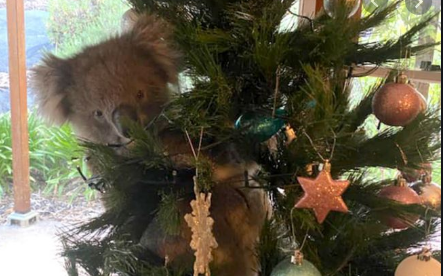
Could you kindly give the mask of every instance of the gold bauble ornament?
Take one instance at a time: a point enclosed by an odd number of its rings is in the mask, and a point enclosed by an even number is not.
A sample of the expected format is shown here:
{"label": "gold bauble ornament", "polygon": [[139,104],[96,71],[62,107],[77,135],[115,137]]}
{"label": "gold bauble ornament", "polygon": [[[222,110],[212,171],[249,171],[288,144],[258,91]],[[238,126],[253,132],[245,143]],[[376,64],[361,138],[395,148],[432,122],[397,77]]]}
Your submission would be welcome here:
{"label": "gold bauble ornament", "polygon": [[404,260],[398,267],[395,273],[395,276],[441,276],[441,263],[434,259],[429,249],[424,249],[422,253],[418,255],[412,256]]}
{"label": "gold bauble ornament", "polygon": [[373,99],[372,106],[374,115],[383,123],[390,126],[406,126],[416,119],[419,114],[427,109],[426,101],[422,95],[412,86],[408,82],[404,75],[400,75],[398,78],[396,83],[390,83],[386,84],[378,91],[376,93]]}
{"label": "gold bauble ornament", "polygon": [[432,182],[432,176],[429,174],[425,174],[421,181],[416,182],[412,184],[411,188],[416,192],[417,192],[420,197],[422,204],[429,208],[433,210],[441,213],[441,188],[439,185]]}

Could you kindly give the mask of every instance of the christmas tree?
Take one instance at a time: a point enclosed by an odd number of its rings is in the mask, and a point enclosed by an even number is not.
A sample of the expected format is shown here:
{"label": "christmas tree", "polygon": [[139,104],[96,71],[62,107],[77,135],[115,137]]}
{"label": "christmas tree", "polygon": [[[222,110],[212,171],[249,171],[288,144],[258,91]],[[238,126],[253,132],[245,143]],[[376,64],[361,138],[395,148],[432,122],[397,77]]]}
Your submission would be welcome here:
{"label": "christmas tree", "polygon": [[[353,7],[340,0],[326,12],[315,18],[303,18],[292,12],[293,0],[132,0],[133,7],[139,13],[153,14],[171,26],[173,43],[183,55],[182,76],[187,82],[173,100],[147,128],[131,125],[133,145],[128,156],[118,156],[111,147],[86,143],[86,147],[95,157],[100,174],[92,183],[105,191],[103,200],[107,210],[102,216],[63,234],[68,272],[78,276],[80,267],[90,275],[186,276],[195,274],[194,260],[176,261],[152,252],[143,240],[150,225],[157,224],[167,235],[162,235],[164,244],[174,247],[181,230],[195,219],[206,220],[208,216],[182,216],[183,205],[189,206],[190,199],[219,192],[219,185],[231,184],[214,182],[214,164],[230,158],[237,158],[259,166],[258,174],[239,166],[243,177],[230,180],[241,183],[239,190],[261,190],[272,205],[253,250],[257,260],[256,274],[261,276],[300,275],[317,275],[308,273],[288,274],[292,264],[284,261],[298,250],[324,275],[393,275],[400,262],[420,250],[438,229],[441,213],[438,206],[423,205],[405,184],[403,179],[384,179],[373,177],[374,167],[403,171],[423,169],[424,164],[439,159],[441,122],[437,108],[427,107],[401,72],[395,72],[387,79],[370,88],[364,98],[356,104],[351,95],[353,79],[363,77],[355,73],[355,67],[364,65],[386,66],[436,45],[416,45],[417,36],[438,14],[430,14],[400,37],[374,43],[359,42],[358,37],[389,20],[402,0],[362,18],[350,17]],[[165,129],[187,147],[185,151],[166,152],[163,145]],[[375,114],[386,125],[375,135],[366,134],[365,124]],[[282,20],[290,16],[300,19],[294,26],[282,27]],[[208,197],[204,196],[192,206],[203,212]],[[216,247],[209,232],[208,241],[199,247]],[[425,174],[422,185],[430,185],[429,176]],[[410,96],[406,108],[402,103],[406,94]],[[440,259],[440,252],[434,252],[434,258]],[[217,275],[218,268],[213,265],[213,275]]]}

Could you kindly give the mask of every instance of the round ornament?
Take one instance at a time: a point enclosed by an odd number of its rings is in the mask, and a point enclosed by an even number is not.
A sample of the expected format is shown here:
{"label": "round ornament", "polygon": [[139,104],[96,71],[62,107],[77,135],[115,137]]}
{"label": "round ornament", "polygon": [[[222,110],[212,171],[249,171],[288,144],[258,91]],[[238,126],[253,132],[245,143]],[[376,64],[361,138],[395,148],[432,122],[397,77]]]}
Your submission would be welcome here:
{"label": "round ornament", "polygon": [[324,9],[325,11],[330,17],[335,18],[339,12],[340,10],[340,6],[344,4],[345,6],[346,4],[348,14],[348,18],[350,18],[354,16],[360,8],[361,0],[325,0],[324,3]]}
{"label": "round ornament", "polygon": [[419,195],[421,200],[422,204],[431,209],[438,212],[441,212],[441,187],[438,185],[432,182],[432,176],[428,175],[424,175],[422,180],[412,184],[411,188]]}
{"label": "round ornament", "polygon": [[236,129],[244,130],[245,134],[254,140],[260,142],[266,142],[284,128],[286,122],[280,117],[285,116],[286,113],[284,109],[280,109],[276,111],[276,117],[261,114],[254,112],[250,112],[246,113],[239,118],[235,124]]}
{"label": "round ornament", "polygon": [[374,115],[383,123],[390,126],[406,126],[416,119],[418,115],[426,109],[424,98],[415,88],[408,84],[404,77],[399,77],[397,83],[389,83],[384,85],[374,96],[372,106]]}
{"label": "round ornament", "polygon": [[436,260],[430,256],[416,255],[410,257],[406,259],[400,264],[395,273],[395,276],[441,276],[441,263]]}
{"label": "round ornament", "polygon": [[303,259],[302,253],[296,252],[296,256],[286,260],[282,261],[272,272],[271,276],[321,276],[321,274],[315,266],[311,263]]}
{"label": "round ornament", "polygon": [[[396,185],[387,187],[381,190],[379,194],[380,197],[396,201],[402,204],[409,205],[416,204],[420,204],[421,200],[418,194],[411,188],[407,187],[405,179],[401,178]],[[383,218],[384,223],[393,229],[402,230],[409,228],[412,225],[420,218],[415,215],[411,215],[404,217],[400,218],[387,216]]]}

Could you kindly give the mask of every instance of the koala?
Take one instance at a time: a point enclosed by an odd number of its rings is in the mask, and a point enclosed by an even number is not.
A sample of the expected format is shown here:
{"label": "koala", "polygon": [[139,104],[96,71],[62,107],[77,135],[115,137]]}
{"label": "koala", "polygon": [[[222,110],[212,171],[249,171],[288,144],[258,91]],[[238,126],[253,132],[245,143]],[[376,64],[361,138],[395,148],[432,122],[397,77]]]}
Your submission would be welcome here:
{"label": "koala", "polygon": [[[144,126],[159,115],[171,96],[167,85],[177,83],[178,70],[180,55],[169,43],[169,31],[163,23],[150,16],[141,16],[132,28],[124,33],[92,46],[86,48],[72,57],[64,59],[49,54],[44,58],[42,64],[33,69],[32,85],[36,98],[39,112],[49,123],[60,125],[67,123],[71,124],[76,134],[80,139],[99,144],[112,145],[123,145],[131,140],[122,119],[129,119]],[[242,189],[245,170],[254,175],[258,170],[258,165],[236,158],[226,158],[222,150],[220,157],[210,156],[214,163],[214,182],[221,183],[214,188],[212,214],[215,221],[214,234],[220,246],[214,251],[214,265],[217,276],[256,276],[259,270],[256,258],[255,249],[262,226],[270,212],[269,203],[264,191],[257,189]],[[177,237],[163,237],[154,221],[146,230],[139,243],[162,258],[167,259],[172,263],[184,261],[192,266],[193,253],[189,245],[192,234],[184,221],[181,234]],[[183,134],[168,133],[162,136],[164,144],[170,153],[190,154],[188,142],[184,139]],[[189,198],[181,207],[182,216],[190,212]]]}
{"label": "koala", "polygon": [[50,123],[61,125],[65,123],[70,123],[78,137],[87,141],[103,144],[118,145],[123,144],[128,141],[128,131],[122,122],[122,118],[127,118],[145,125],[161,112],[162,108],[169,100],[168,83],[177,83],[177,69],[179,57],[178,53],[170,47],[167,42],[168,32],[164,25],[152,17],[145,16],[141,18],[132,30],[96,45],[85,48],[82,52],[68,59],[62,59],[50,54],[44,58],[42,64],[34,68],[31,85],[36,95],[37,106],[40,114]]}

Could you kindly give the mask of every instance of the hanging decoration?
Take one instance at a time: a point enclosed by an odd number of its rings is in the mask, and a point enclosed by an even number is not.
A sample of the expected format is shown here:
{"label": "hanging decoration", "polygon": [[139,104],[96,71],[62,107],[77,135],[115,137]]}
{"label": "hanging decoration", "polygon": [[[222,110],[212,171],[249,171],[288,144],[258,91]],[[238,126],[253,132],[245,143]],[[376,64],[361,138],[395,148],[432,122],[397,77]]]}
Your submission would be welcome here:
{"label": "hanging decoration", "polygon": [[191,202],[192,210],[192,214],[188,214],[185,216],[185,220],[191,229],[193,234],[192,235],[191,248],[195,251],[194,276],[198,276],[202,274],[206,276],[211,276],[209,265],[213,261],[212,250],[217,248],[218,244],[212,232],[214,224],[214,220],[210,216],[211,199],[212,195],[211,193],[207,194],[196,192],[196,200]]}
{"label": "hanging decoration", "polygon": [[411,188],[420,196],[421,203],[427,207],[433,210],[441,213],[441,187],[437,184],[432,182],[432,175],[428,173],[423,175],[422,180],[412,184]]}
{"label": "hanging decoration", "polygon": [[296,208],[305,208],[314,209],[318,222],[323,223],[330,212],[333,211],[346,213],[350,212],[342,198],[343,193],[346,191],[350,184],[350,181],[337,181],[332,179],[331,172],[331,165],[327,159],[324,168],[315,179],[301,177],[297,178],[305,193],[304,197],[296,204]]}
{"label": "hanging decoration", "polygon": [[360,8],[361,4],[361,0],[324,0],[324,9],[325,11],[330,17],[335,18],[337,17],[338,11],[340,4],[344,2],[344,3],[347,7],[348,15],[349,18],[353,17],[358,11]]}
{"label": "hanging decoration", "polygon": [[[414,190],[407,186],[407,183],[405,179],[400,177],[394,185],[386,187],[379,192],[380,197],[396,201],[402,204],[407,205],[416,204],[420,204],[421,200],[418,194]],[[383,217],[384,223],[393,229],[402,230],[409,228],[412,225],[420,218],[415,215],[410,215],[402,218],[394,217]]]}
{"label": "hanging decoration", "polygon": [[412,86],[408,82],[407,75],[401,74],[395,83],[389,83],[384,85],[374,96],[372,106],[374,115],[383,123],[390,126],[406,126],[416,119],[419,114],[427,109],[426,104],[425,106],[426,101],[422,95]]}
{"label": "hanging decoration", "polygon": [[285,260],[278,265],[272,272],[271,276],[321,276],[321,274],[317,268],[311,263],[305,260],[303,255],[300,251],[296,251],[293,257]]}
{"label": "hanging decoration", "polygon": [[255,112],[248,112],[243,115],[239,117],[235,124],[235,128],[243,131],[249,137],[255,141],[260,142],[266,142],[284,128],[286,124],[285,120],[281,118],[286,115],[286,111],[283,109],[278,109],[275,113],[276,116],[266,115]]}
{"label": "hanging decoration", "polygon": [[395,276],[441,276],[441,263],[432,257],[432,252],[430,248],[424,248],[422,252],[418,255],[411,256],[403,261],[398,267],[395,273]]}
{"label": "hanging decoration", "polygon": [[[218,248],[218,244],[213,234],[214,221],[210,214],[212,194],[210,193],[206,194],[199,191],[199,185],[198,181],[199,169],[197,166],[196,171],[196,175],[194,178],[194,191],[196,199],[191,201],[192,213],[185,215],[185,219],[192,232],[192,239],[190,245],[195,252],[196,259],[194,263],[194,276],[198,276],[202,274],[206,276],[211,276],[210,268],[210,264],[213,260],[212,250]],[[190,138],[189,133],[186,132],[187,138],[197,164],[199,159],[203,137],[203,129],[202,127],[198,151],[196,151]]]}

